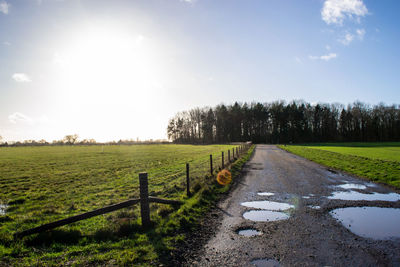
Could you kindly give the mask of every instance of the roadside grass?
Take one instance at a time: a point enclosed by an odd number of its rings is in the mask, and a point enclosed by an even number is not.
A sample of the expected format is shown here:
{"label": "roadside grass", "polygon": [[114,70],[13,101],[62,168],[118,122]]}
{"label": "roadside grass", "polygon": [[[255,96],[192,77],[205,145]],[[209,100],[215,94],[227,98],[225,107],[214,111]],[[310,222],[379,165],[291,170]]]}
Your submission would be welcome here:
{"label": "roadside grass", "polygon": [[400,162],[400,142],[373,142],[369,143],[363,142],[356,142],[352,143],[334,143],[302,145],[310,148],[314,148],[343,154],[352,155],[374,159],[377,159]]}
{"label": "roadside grass", "polygon": [[377,182],[383,183],[394,187],[400,190],[400,143],[372,143],[368,146],[369,143],[344,143],[335,145],[329,144],[299,145],[278,146],[287,151],[326,166],[353,174]]}
{"label": "roadside grass", "polygon": [[[202,214],[209,209],[219,195],[230,188],[218,185],[209,173],[209,155],[213,154],[215,168],[221,165],[221,152],[233,148],[233,145],[210,145],[206,146],[176,145],[161,145],[104,146],[104,150],[99,146],[20,147],[12,148],[0,148],[0,204],[8,205],[5,215],[0,215],[0,265],[70,265],[152,265],[166,262],[170,254],[185,238],[186,233],[195,227]],[[145,231],[140,226],[139,205],[95,217],[46,232],[26,237],[22,240],[13,240],[12,235],[16,232],[56,220],[79,214],[139,196],[138,172],[147,171],[149,175],[149,195],[158,197],[184,200],[184,205],[177,207],[160,204],[151,204],[151,219],[155,226]],[[190,199],[185,196],[185,163],[190,162],[191,189],[194,194]],[[250,152],[230,166],[235,176],[251,153]]]}

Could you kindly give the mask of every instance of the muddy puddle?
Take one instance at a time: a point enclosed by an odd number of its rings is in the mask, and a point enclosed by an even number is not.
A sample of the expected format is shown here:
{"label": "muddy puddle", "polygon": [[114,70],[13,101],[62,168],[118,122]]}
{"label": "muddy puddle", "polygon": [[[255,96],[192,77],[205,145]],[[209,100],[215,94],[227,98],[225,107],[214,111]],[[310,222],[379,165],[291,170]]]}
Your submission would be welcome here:
{"label": "muddy puddle", "polygon": [[321,207],[317,205],[308,205],[310,206],[306,206],[312,209],[317,209],[315,210],[321,209]]}
{"label": "muddy puddle", "polygon": [[279,267],[280,265],[280,264],[277,260],[271,259],[256,259],[252,261],[251,260],[251,264],[254,266],[259,267]]}
{"label": "muddy puddle", "polygon": [[262,232],[258,231],[254,229],[241,229],[243,230],[239,230],[237,233],[242,236],[249,237],[257,236],[262,235]]}
{"label": "muddy puddle", "polygon": [[244,213],[243,216],[244,218],[252,221],[261,222],[267,222],[283,220],[289,219],[289,215],[285,213],[276,211],[264,210],[252,210]]}
{"label": "muddy puddle", "polygon": [[350,200],[357,201],[361,200],[370,201],[389,201],[394,202],[400,200],[400,194],[394,193],[383,194],[381,193],[376,193],[376,192],[369,194],[362,193],[354,191],[337,191],[332,193],[332,195],[327,197],[328,199],[343,200]]}
{"label": "muddy puddle", "polygon": [[258,192],[260,193],[256,193],[260,196],[271,196],[275,195],[275,193],[269,192]]}
{"label": "muddy puddle", "polygon": [[337,185],[336,187],[338,187],[344,189],[357,189],[364,190],[368,187],[366,185],[350,183],[346,183],[346,184]]}
{"label": "muddy puddle", "polygon": [[252,201],[248,202],[242,202],[241,205],[246,207],[260,209],[275,211],[279,211],[286,210],[292,208],[294,208],[294,206],[286,203],[283,203],[271,201]]}
{"label": "muddy puddle", "polygon": [[368,207],[349,207],[347,208],[342,208],[333,210],[329,213],[332,217],[341,222],[342,225],[358,236],[380,240],[400,238],[400,209],[392,208]]}
{"label": "muddy puddle", "polygon": [[0,215],[5,215],[6,213],[6,211],[8,207],[8,205],[2,204],[0,204]]}

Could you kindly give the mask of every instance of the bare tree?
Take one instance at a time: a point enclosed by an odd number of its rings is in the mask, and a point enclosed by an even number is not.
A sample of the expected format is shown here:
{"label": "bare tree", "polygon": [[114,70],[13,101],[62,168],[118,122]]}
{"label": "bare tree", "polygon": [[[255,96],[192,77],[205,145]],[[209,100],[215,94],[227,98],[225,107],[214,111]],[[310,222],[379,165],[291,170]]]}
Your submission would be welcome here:
{"label": "bare tree", "polygon": [[72,134],[74,135],[66,135],[63,140],[64,142],[65,143],[71,145],[75,144],[76,142],[77,144],[78,136],[77,134]]}

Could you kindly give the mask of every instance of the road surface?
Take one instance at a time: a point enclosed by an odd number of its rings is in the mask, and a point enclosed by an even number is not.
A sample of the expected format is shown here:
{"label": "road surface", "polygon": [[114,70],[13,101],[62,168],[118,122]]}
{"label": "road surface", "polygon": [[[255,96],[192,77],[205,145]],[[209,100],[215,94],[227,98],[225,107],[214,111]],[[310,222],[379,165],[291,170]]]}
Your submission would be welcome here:
{"label": "road surface", "polygon": [[[362,237],[353,233],[328,213],[334,209],[346,207],[362,207],[366,206],[400,208],[400,201],[353,201],[327,198],[337,191],[366,193],[390,193],[394,190],[382,185],[374,185],[364,180],[334,171],[295,155],[291,154],[271,145],[257,145],[252,159],[245,165],[244,174],[235,189],[218,205],[202,228],[203,235],[199,234],[191,242],[192,247],[186,255],[181,256],[186,259],[181,264],[187,266],[326,266],[400,266],[400,238],[381,240]],[[247,212],[264,210],[241,205],[245,202],[260,201],[264,200],[292,205],[290,209],[284,211],[288,219],[261,222],[246,219],[242,216]],[[251,229],[259,231],[260,235],[250,237],[239,235],[238,230]],[[344,189],[337,186],[345,184],[358,184],[360,188]],[[274,193],[274,195],[268,194],[260,195],[257,193]]]}

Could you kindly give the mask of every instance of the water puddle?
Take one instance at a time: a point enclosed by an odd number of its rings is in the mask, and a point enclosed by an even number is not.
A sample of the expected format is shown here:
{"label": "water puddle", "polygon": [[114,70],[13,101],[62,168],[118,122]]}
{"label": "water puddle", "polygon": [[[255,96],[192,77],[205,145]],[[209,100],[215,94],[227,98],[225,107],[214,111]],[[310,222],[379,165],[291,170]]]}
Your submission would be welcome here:
{"label": "water puddle", "polygon": [[368,183],[365,183],[366,186],[371,187],[378,187],[378,185],[372,182]]}
{"label": "water puddle", "polygon": [[273,211],[265,210],[253,210],[244,213],[243,216],[246,219],[258,222],[265,222],[274,221],[285,220],[289,218],[289,215],[286,214],[282,212]]}
{"label": "water puddle", "polygon": [[0,204],[0,215],[5,215],[6,211],[8,207],[8,205],[2,204]]}
{"label": "water puddle", "polygon": [[344,191],[336,191],[338,192],[333,192],[332,196],[327,197],[328,199],[347,200],[351,200],[358,201],[356,200],[377,201],[390,201],[394,202],[400,200],[400,194],[394,193],[390,193],[386,194],[378,193],[375,192],[371,194],[366,194],[354,191],[342,192]]}
{"label": "water puddle", "polygon": [[308,205],[310,206],[306,206],[312,209],[318,209],[316,210],[321,209],[321,207],[317,205]]}
{"label": "water puddle", "polygon": [[348,183],[339,185],[335,186],[338,187],[345,189],[356,189],[365,190],[367,187],[365,185],[359,184]]}
{"label": "water puddle", "polygon": [[255,236],[262,235],[262,232],[258,231],[254,229],[243,229],[238,231],[238,234],[246,237],[250,237]]}
{"label": "water puddle", "polygon": [[275,202],[271,201],[252,201],[250,202],[245,202],[241,203],[241,205],[246,207],[260,209],[270,210],[277,211],[286,210],[292,208],[294,208],[294,206],[286,203]]}
{"label": "water puddle", "polygon": [[381,240],[396,238],[400,238],[400,209],[392,208],[368,207],[350,207],[346,208],[342,208],[333,210],[329,214],[342,223],[342,225],[355,234],[363,237]]}
{"label": "water puddle", "polygon": [[251,261],[251,264],[257,267],[279,267],[280,265],[280,264],[277,260],[271,259],[256,259]]}
{"label": "water puddle", "polygon": [[256,193],[260,196],[271,196],[275,195],[275,193],[269,192],[258,192],[260,193]]}
{"label": "water puddle", "polygon": [[310,199],[312,197],[308,196],[302,196],[303,199]]}

